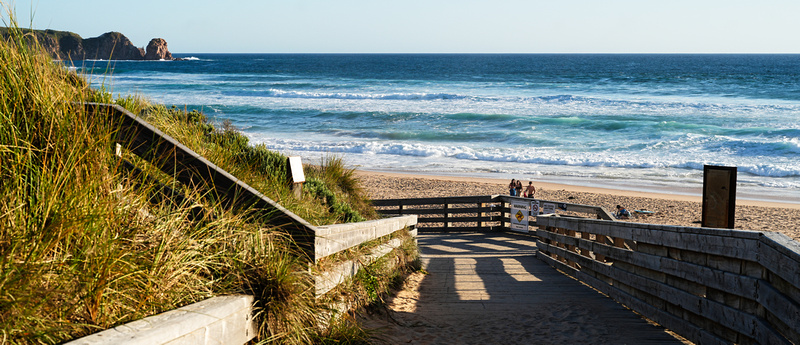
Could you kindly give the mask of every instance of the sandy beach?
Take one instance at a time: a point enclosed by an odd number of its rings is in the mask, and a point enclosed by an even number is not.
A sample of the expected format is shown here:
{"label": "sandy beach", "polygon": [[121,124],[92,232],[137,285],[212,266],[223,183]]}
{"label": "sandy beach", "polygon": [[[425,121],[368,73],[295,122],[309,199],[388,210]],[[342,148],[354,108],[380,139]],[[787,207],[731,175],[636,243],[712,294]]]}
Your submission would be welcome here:
{"label": "sandy beach", "polygon": [[[537,190],[536,199],[600,206],[613,212],[618,204],[626,207],[629,211],[638,210],[653,211],[653,215],[633,218],[627,221],[660,224],[699,227],[701,219],[701,196],[640,192],[547,183],[532,181]],[[506,194],[509,181],[505,180],[447,176],[358,171],[363,186],[368,189],[373,199],[409,198]],[[735,219],[735,229],[780,232],[796,240],[800,240],[800,204],[745,200],[737,200]],[[529,181],[523,181],[526,187]]]}

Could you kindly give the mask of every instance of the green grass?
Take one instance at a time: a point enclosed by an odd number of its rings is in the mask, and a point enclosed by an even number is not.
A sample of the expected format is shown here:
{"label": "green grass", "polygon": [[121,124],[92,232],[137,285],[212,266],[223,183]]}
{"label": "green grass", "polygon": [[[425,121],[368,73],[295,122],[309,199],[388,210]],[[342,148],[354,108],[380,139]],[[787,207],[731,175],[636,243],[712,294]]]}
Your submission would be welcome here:
{"label": "green grass", "polygon": [[248,138],[239,132],[228,122],[214,124],[201,113],[195,111],[189,112],[173,107],[169,108],[162,105],[152,105],[140,100],[126,99],[127,108],[201,155],[313,224],[320,225],[376,219],[377,215],[369,203],[368,196],[360,186],[353,170],[348,168],[341,158],[327,158],[317,164],[305,164],[306,181],[303,196],[299,199],[294,196],[288,182],[286,163],[287,157],[268,149],[263,145],[250,145]]}
{"label": "green grass", "polygon": [[[107,92],[90,88],[85,79],[56,64],[23,31],[16,28],[11,15],[10,36],[0,42],[0,343],[22,344],[62,342],[217,295],[239,293],[255,295],[260,341],[280,343],[359,343],[366,334],[346,317],[328,320],[327,301],[315,299],[308,261],[287,235],[248,213],[234,214],[218,206],[204,191],[182,186],[143,161],[132,159],[142,173],[127,172],[114,154],[114,126],[94,118],[75,102],[115,102],[138,114],[194,150],[314,224],[328,224],[376,217],[352,172],[341,159],[331,158],[307,168],[308,183],[302,197],[295,198],[286,182],[285,157],[250,143],[230,125],[211,123],[203,114],[158,105],[130,96],[115,99]],[[164,183],[187,196],[179,200],[162,193]],[[374,279],[361,279],[375,291]],[[368,300],[355,295],[356,305]]]}

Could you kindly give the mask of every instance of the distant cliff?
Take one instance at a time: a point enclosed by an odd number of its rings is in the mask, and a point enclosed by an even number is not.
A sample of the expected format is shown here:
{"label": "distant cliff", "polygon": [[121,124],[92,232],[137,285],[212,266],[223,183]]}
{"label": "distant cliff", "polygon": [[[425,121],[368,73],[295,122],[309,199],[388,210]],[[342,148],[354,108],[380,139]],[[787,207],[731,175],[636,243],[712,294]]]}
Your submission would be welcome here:
{"label": "distant cliff", "polygon": [[[138,48],[125,36],[118,32],[109,32],[97,37],[84,39],[78,34],[66,31],[46,30],[24,30],[26,34],[34,36],[41,46],[56,59],[67,60],[101,59],[110,60],[173,60],[172,55],[167,48],[167,41],[161,38],[155,38],[150,41],[146,48]],[[0,35],[8,38],[8,28],[0,28]]]}

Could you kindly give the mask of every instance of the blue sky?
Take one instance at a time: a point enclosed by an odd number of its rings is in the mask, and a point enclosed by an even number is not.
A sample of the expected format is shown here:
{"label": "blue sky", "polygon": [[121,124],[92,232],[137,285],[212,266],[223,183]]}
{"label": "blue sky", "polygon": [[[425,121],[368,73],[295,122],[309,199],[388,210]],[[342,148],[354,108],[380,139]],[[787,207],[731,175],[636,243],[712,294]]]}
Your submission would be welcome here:
{"label": "blue sky", "polygon": [[224,1],[194,0],[142,0],[132,1],[86,0],[73,1],[57,0],[0,0],[15,11],[19,24],[24,27],[73,31],[87,39],[109,31],[121,31],[138,46],[145,46],[152,37],[166,38],[172,53],[524,53],[800,53],[800,0],[672,0],[668,1],[626,0],[410,0],[399,1],[369,0],[320,1],[316,0],[238,0]]}

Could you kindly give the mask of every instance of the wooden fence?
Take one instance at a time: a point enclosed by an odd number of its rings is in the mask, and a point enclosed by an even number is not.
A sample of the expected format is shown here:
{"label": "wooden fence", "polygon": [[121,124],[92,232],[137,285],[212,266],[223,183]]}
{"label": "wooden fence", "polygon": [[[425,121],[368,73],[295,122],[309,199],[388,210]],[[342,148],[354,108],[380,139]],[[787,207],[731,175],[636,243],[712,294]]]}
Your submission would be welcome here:
{"label": "wooden fence", "polygon": [[[418,230],[425,232],[472,231],[480,232],[509,231],[511,227],[511,203],[529,204],[535,199],[530,199],[500,195],[491,196],[473,196],[406,199],[384,199],[372,200],[373,204],[380,213],[387,215],[407,215],[412,214],[418,216]],[[608,211],[601,207],[592,206],[543,200],[538,200],[540,205],[552,204],[555,212],[567,216],[579,216],[613,220],[613,216]],[[528,215],[535,218],[535,214]]]}
{"label": "wooden fence", "polygon": [[557,217],[538,217],[538,257],[555,267],[607,294],[623,304],[694,342],[702,344],[800,344],[800,244],[781,234],[764,232],[671,226]]}
{"label": "wooden fence", "polygon": [[494,196],[468,196],[466,197],[432,198],[412,199],[390,199],[372,200],[373,204],[380,213],[387,215],[417,215],[419,231],[475,231],[479,232],[498,231],[501,218],[499,205],[500,201]]}

